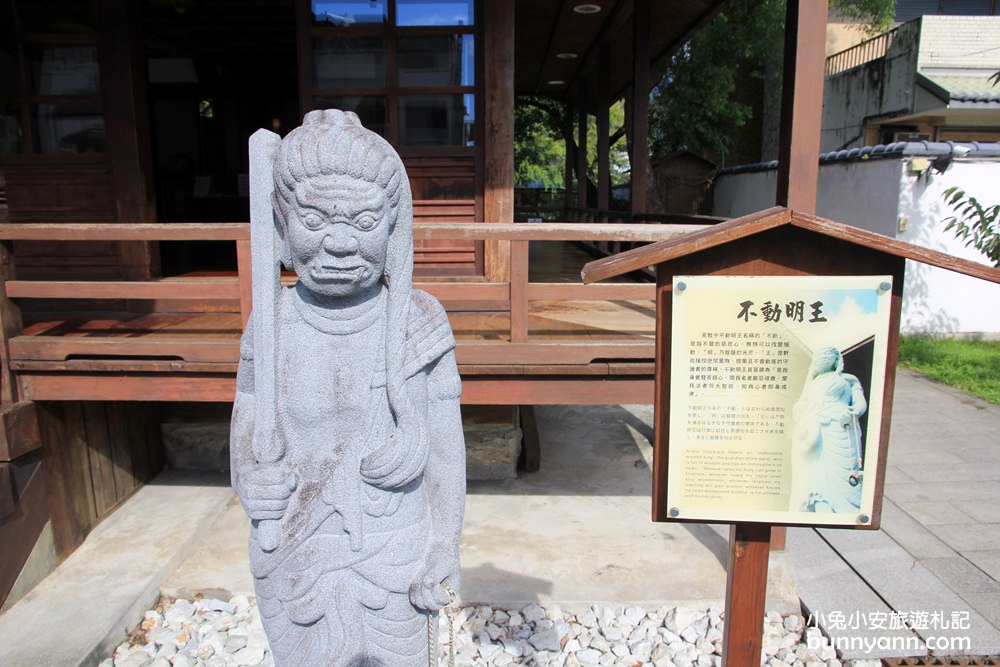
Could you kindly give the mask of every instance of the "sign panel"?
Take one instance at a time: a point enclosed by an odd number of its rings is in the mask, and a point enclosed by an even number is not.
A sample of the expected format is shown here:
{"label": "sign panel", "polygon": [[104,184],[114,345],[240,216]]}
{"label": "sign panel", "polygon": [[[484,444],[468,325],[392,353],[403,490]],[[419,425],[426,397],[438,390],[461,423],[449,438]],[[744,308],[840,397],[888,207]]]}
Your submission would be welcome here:
{"label": "sign panel", "polygon": [[881,423],[891,304],[892,276],[817,277],[813,276],[675,276],[673,280],[667,504],[669,517],[676,519],[730,522],[753,521],[776,524],[863,525],[871,523],[879,456]]}

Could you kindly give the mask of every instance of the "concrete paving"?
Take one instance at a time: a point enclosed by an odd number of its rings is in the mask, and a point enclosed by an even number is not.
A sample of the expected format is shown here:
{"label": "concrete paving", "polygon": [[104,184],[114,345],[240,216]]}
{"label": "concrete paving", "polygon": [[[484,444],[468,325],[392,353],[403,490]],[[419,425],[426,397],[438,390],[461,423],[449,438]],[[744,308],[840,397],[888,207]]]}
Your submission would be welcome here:
{"label": "concrete paving", "polygon": [[[848,657],[927,655],[929,644],[936,655],[1000,654],[1000,456],[996,445],[1000,431],[1000,409],[902,370],[898,373],[882,531],[790,529],[787,552],[771,556],[768,609],[797,612],[800,601]],[[726,527],[649,523],[651,408],[647,406],[541,407],[538,412],[543,449],[542,470],[510,481],[470,483],[463,545],[463,602],[515,606],[529,602],[556,603],[568,609],[593,603],[704,606],[720,604],[725,591]],[[132,628],[160,591],[175,595],[253,593],[245,556],[248,524],[223,475],[195,478],[170,471],[143,489],[94,531],[83,546],[52,575],[0,619],[0,665],[92,665]]]}

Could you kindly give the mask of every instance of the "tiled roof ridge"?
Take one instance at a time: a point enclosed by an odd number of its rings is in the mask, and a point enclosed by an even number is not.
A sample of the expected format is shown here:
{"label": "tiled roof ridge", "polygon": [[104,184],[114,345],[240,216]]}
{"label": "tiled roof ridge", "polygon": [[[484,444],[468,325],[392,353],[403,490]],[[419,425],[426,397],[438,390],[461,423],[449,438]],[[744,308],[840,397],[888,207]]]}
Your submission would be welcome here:
{"label": "tiled roof ridge", "polygon": [[[1000,142],[959,142],[901,141],[892,143],[846,149],[821,153],[819,157],[820,164],[843,161],[867,160],[893,157],[898,158],[916,156],[938,156],[953,153],[956,146],[967,148],[968,152],[960,156],[964,158],[987,158],[1000,157]],[[779,161],[774,160],[724,168],[717,171],[718,175],[741,173],[777,169]]]}

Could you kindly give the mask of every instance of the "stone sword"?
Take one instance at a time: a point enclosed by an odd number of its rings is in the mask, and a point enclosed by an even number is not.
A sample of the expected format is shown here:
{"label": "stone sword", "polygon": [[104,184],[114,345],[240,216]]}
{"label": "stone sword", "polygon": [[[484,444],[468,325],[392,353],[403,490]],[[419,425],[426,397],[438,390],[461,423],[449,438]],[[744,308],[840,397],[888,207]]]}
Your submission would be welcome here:
{"label": "stone sword", "polygon": [[[261,128],[250,137],[249,144],[251,239],[251,262],[254,371],[254,426],[252,453],[259,465],[278,463],[285,453],[276,432],[277,382],[276,374],[277,302],[280,287],[280,256],[277,250],[278,238],[273,199],[273,161],[280,139],[279,135]],[[280,520],[256,520],[258,545],[266,552],[274,551],[280,543]]]}

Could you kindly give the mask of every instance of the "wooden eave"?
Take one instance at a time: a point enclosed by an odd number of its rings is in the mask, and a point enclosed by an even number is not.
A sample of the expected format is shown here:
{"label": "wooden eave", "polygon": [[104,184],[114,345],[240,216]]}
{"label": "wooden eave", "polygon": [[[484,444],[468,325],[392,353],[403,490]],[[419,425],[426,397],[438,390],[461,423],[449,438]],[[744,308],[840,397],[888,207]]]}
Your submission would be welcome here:
{"label": "wooden eave", "polygon": [[[598,47],[603,41],[610,45],[609,89],[614,100],[631,87],[633,72],[632,52],[634,0],[563,0],[559,2],[539,2],[535,0],[517,0],[515,7],[515,94],[520,95],[539,95],[560,99],[576,98],[578,81],[585,79],[592,96],[598,85]],[[654,80],[658,78],[666,60],[701,27],[721,10],[728,0],[690,0],[683,3],[652,3],[650,18],[650,64]],[[572,8],[584,2],[601,6],[601,12],[594,14],[579,14]],[[586,104],[589,111],[596,112],[596,102],[592,99]],[[556,56],[561,53],[574,53],[577,58],[565,59]],[[566,82],[562,85],[553,85],[548,82],[557,80]]]}
{"label": "wooden eave", "polygon": [[1000,284],[1000,269],[956,257],[851,226],[781,207],[773,207],[670,240],[662,241],[587,263],[581,272],[582,281],[587,284],[659,264],[742,239],[787,225],[883,252],[889,255],[899,257]]}

